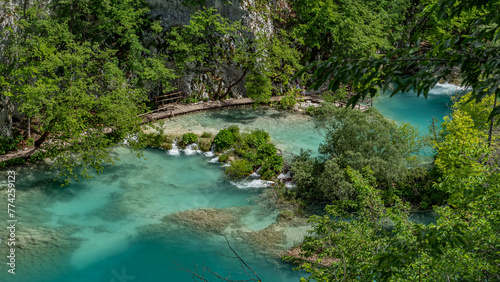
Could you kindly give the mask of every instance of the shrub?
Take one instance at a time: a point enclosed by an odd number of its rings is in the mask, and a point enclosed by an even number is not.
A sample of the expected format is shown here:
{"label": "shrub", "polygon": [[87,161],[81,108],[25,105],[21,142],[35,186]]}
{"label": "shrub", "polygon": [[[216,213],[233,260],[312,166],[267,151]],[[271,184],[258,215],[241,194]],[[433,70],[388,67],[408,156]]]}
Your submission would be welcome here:
{"label": "shrub", "polygon": [[201,138],[210,138],[214,135],[212,133],[208,132],[203,132],[201,136]]}
{"label": "shrub", "polygon": [[264,163],[261,167],[261,172],[260,170],[263,179],[270,179],[274,176],[278,174],[281,170],[283,166],[284,161],[282,156],[274,155],[273,155],[266,158]]}
{"label": "shrub", "polygon": [[240,130],[238,126],[236,125],[231,125],[226,128],[230,131],[236,136],[239,134]]}
{"label": "shrub", "polygon": [[146,134],[142,136],[141,141],[141,142],[147,146],[160,147],[161,147],[164,142],[165,142],[166,138],[164,135],[154,132],[152,133]]}
{"label": "shrub", "polygon": [[219,158],[219,162],[226,162],[229,158],[230,157],[229,154],[222,154],[224,155],[220,155]]}
{"label": "shrub", "polygon": [[241,178],[249,175],[253,172],[253,168],[251,164],[246,160],[242,159],[238,160],[236,160],[231,163],[231,166],[227,167],[225,171],[226,174],[231,176],[232,177],[237,178]]}
{"label": "shrub", "polygon": [[236,141],[236,138],[233,132],[228,129],[230,128],[226,128],[219,131],[215,138],[213,142],[215,144],[217,152],[218,151],[222,151],[230,148],[232,144]]}
{"label": "shrub", "polygon": [[0,163],[0,168],[3,168],[12,166],[20,164],[24,164],[26,163],[24,159],[22,158],[13,158],[15,159],[11,159],[7,161],[5,161]]}
{"label": "shrub", "polygon": [[210,151],[211,147],[211,144],[210,140],[199,140],[198,142],[198,146],[199,150],[206,152]]}
{"label": "shrub", "polygon": [[190,144],[195,143],[198,139],[197,135],[196,135],[193,133],[187,133],[182,136],[182,140],[183,144],[187,145]]}
{"label": "shrub", "polygon": [[9,151],[14,151],[18,145],[21,140],[23,139],[21,135],[20,135],[15,138],[16,139],[11,138],[3,137],[0,136],[0,154],[5,154]]}
{"label": "shrub", "polygon": [[252,148],[256,148],[260,146],[265,143],[270,141],[270,137],[268,133],[266,131],[257,129],[248,134],[245,139],[246,143]]}
{"label": "shrub", "polygon": [[274,155],[277,153],[277,149],[276,148],[273,144],[269,143],[267,143],[260,146],[257,151],[257,155],[258,159],[266,159],[266,158]]}
{"label": "shrub", "polygon": [[293,88],[291,88],[284,96],[281,100],[280,103],[280,108],[285,109],[292,109],[297,103],[297,99],[300,95],[301,89]]}

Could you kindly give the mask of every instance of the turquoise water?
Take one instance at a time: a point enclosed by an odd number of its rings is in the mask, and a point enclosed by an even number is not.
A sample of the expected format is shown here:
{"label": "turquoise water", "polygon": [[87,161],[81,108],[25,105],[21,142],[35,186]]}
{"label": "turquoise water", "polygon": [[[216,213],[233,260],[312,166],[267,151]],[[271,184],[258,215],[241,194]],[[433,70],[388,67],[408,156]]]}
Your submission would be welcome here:
{"label": "turquoise water", "polygon": [[[126,149],[118,148],[114,155],[122,160],[114,166],[106,167],[105,172],[91,180],[78,182],[62,189],[59,182],[53,182],[54,173],[41,165],[17,168],[16,224],[16,275],[7,274],[7,266],[0,273],[0,281],[61,281],[192,281],[192,274],[180,268],[203,272],[204,266],[225,277],[230,274],[232,279],[247,279],[238,261],[234,259],[222,236],[216,234],[214,230],[226,234],[231,244],[264,281],[298,281],[301,274],[293,271],[290,265],[282,263],[275,253],[297,243],[309,227],[305,224],[288,227],[278,219],[278,212],[260,202],[262,183],[253,178],[233,183],[224,178],[221,167],[200,154],[171,156],[165,151],[150,149],[144,151],[145,159],[138,159]],[[166,133],[176,134],[188,131],[199,133],[206,131],[215,133],[220,129],[231,124],[239,125],[243,129],[263,128],[270,133],[275,144],[286,153],[296,153],[302,148],[316,150],[323,138],[314,128],[311,117],[266,109],[241,108],[201,113],[174,118],[164,123]],[[382,96],[375,100],[375,107],[388,117],[398,121],[409,122],[424,129],[431,116],[441,118],[448,112],[449,90],[447,86],[435,89],[426,100],[411,93],[390,98]],[[0,193],[0,201],[7,203],[7,193],[4,189]],[[2,241],[1,257],[7,257],[7,248]],[[6,228],[1,228],[0,235],[3,240],[8,236]],[[416,221],[425,221],[427,216],[414,216]],[[214,282],[215,277],[206,272],[204,277]],[[0,180],[0,185],[5,186],[6,178]],[[5,222],[5,212],[0,218]]]}
{"label": "turquoise water", "polygon": [[427,100],[424,96],[417,97],[417,93],[412,91],[405,93],[400,93],[390,98],[390,92],[384,93],[373,101],[374,107],[385,116],[400,123],[409,123],[419,128],[420,132],[427,133],[433,116],[442,122],[444,116],[451,112],[450,108],[452,95],[463,92],[463,89],[452,84],[438,84],[429,92]]}
{"label": "turquoise water", "polygon": [[238,125],[242,130],[263,129],[270,133],[273,143],[286,153],[298,153],[301,148],[316,151],[324,138],[315,128],[313,120],[310,116],[303,114],[299,114],[281,111],[271,108],[259,108],[255,110],[248,108],[242,108],[226,109],[181,116],[164,121],[165,134],[171,134],[178,135],[187,132],[193,132],[199,134],[206,132],[210,132],[215,134],[221,129],[230,125]]}
{"label": "turquoise water", "polygon": [[[148,149],[143,153],[147,160],[137,158],[124,148],[118,148],[115,155],[121,159],[117,165],[105,168],[105,172],[91,180],[75,183],[60,189],[60,183],[52,181],[53,174],[45,169],[17,168],[16,218],[18,222],[16,253],[16,276],[8,275],[6,267],[0,274],[1,281],[111,281],[123,272],[130,277],[135,276],[134,281],[191,281],[191,274],[178,268],[181,266],[192,270],[206,266],[222,276],[230,275],[234,280],[247,278],[225,242],[223,237],[212,231],[216,229],[227,236],[232,245],[251,267],[255,269],[264,281],[298,281],[300,274],[256,243],[269,233],[260,233],[264,228],[283,238],[271,247],[278,250],[290,245],[294,234],[287,233],[276,223],[278,216],[276,211],[258,203],[262,189],[241,189],[224,178],[221,167],[202,155],[174,157],[161,150]],[[6,230],[2,227],[1,238],[7,238]],[[6,192],[2,191],[1,200],[6,203]],[[7,255],[5,246],[2,246],[2,258]],[[190,211],[189,217],[183,214]],[[206,278],[215,278],[207,274]]]}

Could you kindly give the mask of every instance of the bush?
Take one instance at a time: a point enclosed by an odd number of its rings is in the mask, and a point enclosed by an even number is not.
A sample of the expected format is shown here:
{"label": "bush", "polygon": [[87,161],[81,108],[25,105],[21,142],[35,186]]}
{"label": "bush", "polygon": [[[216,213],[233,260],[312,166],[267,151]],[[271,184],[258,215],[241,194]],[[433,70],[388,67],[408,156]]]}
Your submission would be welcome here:
{"label": "bush", "polygon": [[300,97],[300,92],[302,91],[301,89],[293,88],[287,92],[281,100],[280,103],[280,108],[285,109],[292,109],[297,103],[297,98]]}
{"label": "bush", "polygon": [[269,143],[267,143],[260,146],[257,151],[257,157],[262,160],[274,155],[277,153],[277,149],[276,148],[273,144]]}
{"label": "bush", "polygon": [[240,130],[238,126],[236,125],[229,125],[231,126],[227,127],[228,130],[232,132],[235,136],[238,135]]}
{"label": "bush", "polygon": [[210,138],[214,135],[211,133],[207,132],[203,132],[201,136],[201,138]]}
{"label": "bush", "polygon": [[220,155],[219,158],[219,162],[226,162],[229,158],[230,157],[229,154],[222,154],[224,155]]}
{"label": "bush", "polygon": [[182,136],[182,140],[183,144],[187,145],[190,144],[195,143],[198,139],[197,135],[196,135],[193,133],[187,133]]}
{"label": "bush", "polygon": [[282,156],[274,155],[273,155],[266,158],[264,163],[261,167],[261,171],[260,172],[262,176],[263,179],[270,179],[278,174],[281,170],[283,166],[284,161]]}
{"label": "bush", "polygon": [[0,136],[0,154],[5,154],[9,151],[15,151],[19,143],[23,139],[20,135],[15,138],[16,139],[11,138],[3,137]]}
{"label": "bush", "polygon": [[0,163],[0,168],[3,168],[13,166],[20,164],[24,164],[26,163],[24,159],[22,158],[13,158],[15,159],[11,159],[7,161],[5,161]]}
{"label": "bush", "polygon": [[199,140],[198,143],[198,149],[202,151],[207,152],[211,150],[211,141],[209,140]]}
{"label": "bush", "polygon": [[146,134],[142,136],[141,141],[144,145],[148,146],[157,147],[161,147],[164,142],[166,141],[166,137],[164,135],[154,132],[152,133]]}
{"label": "bush", "polygon": [[252,148],[257,148],[263,144],[270,141],[270,137],[268,133],[266,131],[257,129],[248,134],[245,139],[246,143]]}
{"label": "bush", "polygon": [[216,147],[216,150],[220,152],[230,148],[232,144],[236,141],[236,138],[233,132],[228,128],[220,130],[213,141]]}
{"label": "bush", "polygon": [[251,164],[246,160],[242,159],[238,160],[236,160],[231,163],[231,166],[227,167],[225,171],[226,174],[231,176],[232,177],[237,178],[241,178],[249,175],[253,172],[253,168]]}

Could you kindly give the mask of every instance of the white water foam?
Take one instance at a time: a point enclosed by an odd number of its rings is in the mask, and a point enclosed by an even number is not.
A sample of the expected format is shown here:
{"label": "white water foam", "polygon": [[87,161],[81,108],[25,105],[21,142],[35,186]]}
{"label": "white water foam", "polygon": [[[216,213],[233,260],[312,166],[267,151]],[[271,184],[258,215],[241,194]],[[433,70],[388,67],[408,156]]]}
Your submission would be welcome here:
{"label": "white water foam", "polygon": [[215,146],[214,143],[211,147],[209,152],[206,152],[202,154],[206,157],[211,157],[211,158],[215,156]]}
{"label": "white water foam", "polygon": [[285,185],[286,188],[291,189],[295,188],[296,186],[296,184],[292,182],[286,182]]}
{"label": "white water foam", "polygon": [[202,151],[197,149],[197,144],[193,143],[186,146],[186,147],[187,148],[182,151],[187,155],[193,155],[197,154],[202,153]]}
{"label": "white water foam", "polygon": [[172,149],[168,151],[168,154],[174,156],[179,156],[180,154],[179,147],[178,149],[177,143],[175,140],[174,143],[172,145]]}
{"label": "white water foam", "polygon": [[240,189],[246,189],[263,188],[271,186],[271,185],[275,183],[272,181],[268,181],[259,179],[255,179],[251,181],[247,181],[235,182],[231,181],[230,183]]}
{"label": "white water foam", "polygon": [[250,175],[250,177],[256,178],[260,178],[261,174],[260,176],[259,172],[261,168],[259,167],[255,172]]}
{"label": "white water foam", "polygon": [[219,162],[219,158],[217,157],[213,158],[208,162],[213,163],[218,163]]}
{"label": "white water foam", "polygon": [[291,177],[290,171],[285,174],[281,173],[278,177],[278,179],[282,180],[283,179],[290,179]]}
{"label": "white water foam", "polygon": [[458,92],[461,92],[470,89],[466,87],[462,87],[454,84],[448,83],[437,83],[429,92],[429,94],[434,95],[452,95]]}

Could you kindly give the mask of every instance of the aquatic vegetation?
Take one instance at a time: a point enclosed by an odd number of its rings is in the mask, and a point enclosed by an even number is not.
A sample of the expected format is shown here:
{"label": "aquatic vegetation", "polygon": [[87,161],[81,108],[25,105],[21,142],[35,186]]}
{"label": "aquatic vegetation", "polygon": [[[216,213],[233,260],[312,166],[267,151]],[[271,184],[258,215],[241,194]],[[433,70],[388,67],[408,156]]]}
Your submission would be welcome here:
{"label": "aquatic vegetation", "polygon": [[220,152],[229,149],[231,146],[236,140],[236,138],[233,132],[227,128],[220,131],[219,132],[215,137],[213,143],[216,147],[216,151]]}
{"label": "aquatic vegetation", "polygon": [[249,175],[253,173],[253,168],[250,162],[244,159],[240,159],[238,160],[232,161],[230,166],[226,168],[225,173],[230,176],[236,178],[242,178]]}
{"label": "aquatic vegetation", "polygon": [[194,143],[198,141],[198,136],[196,134],[192,133],[187,133],[183,135],[182,136],[181,140],[184,145],[186,145]]}

